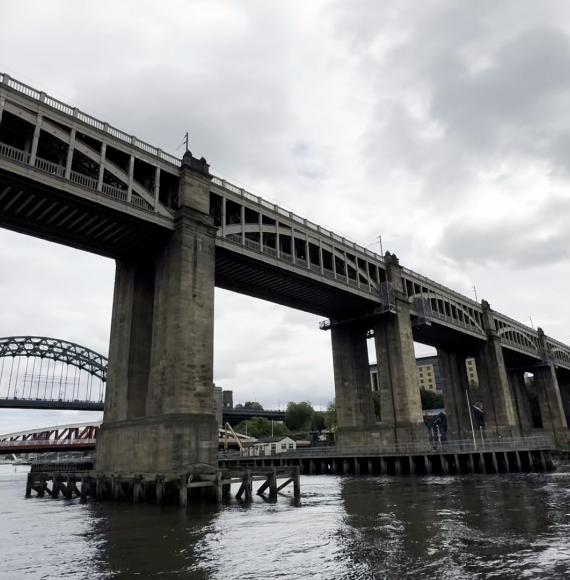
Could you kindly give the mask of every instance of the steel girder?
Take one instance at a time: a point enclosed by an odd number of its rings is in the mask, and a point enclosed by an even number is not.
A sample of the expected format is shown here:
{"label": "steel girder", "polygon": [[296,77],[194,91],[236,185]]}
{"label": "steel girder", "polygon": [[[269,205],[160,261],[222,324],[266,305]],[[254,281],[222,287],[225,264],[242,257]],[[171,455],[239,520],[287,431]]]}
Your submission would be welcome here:
{"label": "steel girder", "polygon": [[83,370],[105,382],[106,378],[108,361],[106,357],[92,350],[77,344],[62,340],[47,337],[27,336],[0,337],[0,357],[15,357],[20,356],[45,358],[71,365]]}

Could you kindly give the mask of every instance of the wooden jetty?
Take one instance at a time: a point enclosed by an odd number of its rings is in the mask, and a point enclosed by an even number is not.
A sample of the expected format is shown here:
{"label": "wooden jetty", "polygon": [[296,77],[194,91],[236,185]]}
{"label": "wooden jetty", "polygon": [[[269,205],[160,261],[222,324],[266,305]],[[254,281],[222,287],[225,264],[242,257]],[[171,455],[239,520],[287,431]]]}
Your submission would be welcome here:
{"label": "wooden jetty", "polygon": [[294,499],[300,498],[300,469],[295,466],[267,467],[235,467],[220,469],[200,467],[184,473],[139,473],[125,474],[101,473],[93,470],[93,464],[34,464],[27,478],[26,489],[26,498],[35,494],[40,497],[48,496],[54,498],[61,496],[67,499],[80,498],[82,502],[89,499],[117,501],[146,502],[160,504],[175,504],[185,508],[191,500],[208,500],[222,502],[231,499],[231,484],[240,484],[235,496],[238,501],[252,501],[254,491],[254,482],[262,483],[254,493],[275,501],[280,492],[291,485]]}

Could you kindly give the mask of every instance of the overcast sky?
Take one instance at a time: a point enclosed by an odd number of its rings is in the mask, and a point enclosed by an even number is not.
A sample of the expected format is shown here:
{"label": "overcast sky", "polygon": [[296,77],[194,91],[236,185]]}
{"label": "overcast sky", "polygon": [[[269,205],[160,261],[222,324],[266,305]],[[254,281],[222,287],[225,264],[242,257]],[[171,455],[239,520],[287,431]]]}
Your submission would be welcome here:
{"label": "overcast sky", "polygon": [[[473,297],[473,288],[496,309],[521,321],[543,326],[548,335],[570,342],[570,227],[570,3],[564,0],[381,1],[258,0],[102,1],[20,1],[3,3],[0,24],[0,70],[172,153],[189,130],[193,154],[207,157],[213,172],[366,246],[381,233],[385,249],[395,251],[405,265]],[[329,334],[318,330],[318,317],[222,291],[216,291],[215,382],[234,391],[236,402],[254,399],[269,407],[304,399],[323,406],[334,396]],[[107,354],[114,269],[110,260],[0,230],[0,335],[37,334],[71,340]],[[92,414],[0,411],[0,431],[93,418]]]}

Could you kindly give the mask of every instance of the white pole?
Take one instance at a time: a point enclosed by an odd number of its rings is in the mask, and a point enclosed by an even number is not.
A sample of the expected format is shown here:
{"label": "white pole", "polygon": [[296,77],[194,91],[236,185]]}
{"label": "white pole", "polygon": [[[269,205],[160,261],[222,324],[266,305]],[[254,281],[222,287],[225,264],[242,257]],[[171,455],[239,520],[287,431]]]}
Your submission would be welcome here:
{"label": "white pole", "polygon": [[471,409],[470,401],[468,392],[468,388],[465,389],[466,394],[468,409],[470,422],[472,433],[474,448],[477,449],[476,437],[475,435],[473,419]]}

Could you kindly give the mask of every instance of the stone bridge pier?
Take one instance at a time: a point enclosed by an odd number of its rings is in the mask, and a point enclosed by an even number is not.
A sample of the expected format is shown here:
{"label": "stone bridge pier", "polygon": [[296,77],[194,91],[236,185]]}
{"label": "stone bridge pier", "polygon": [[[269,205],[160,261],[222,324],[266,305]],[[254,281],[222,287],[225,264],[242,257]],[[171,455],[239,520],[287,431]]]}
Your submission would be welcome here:
{"label": "stone bridge pier", "polygon": [[534,427],[534,425],[530,403],[526,390],[524,374],[524,370],[518,368],[516,369],[508,369],[507,374],[508,380],[512,394],[517,418],[517,422],[522,436],[530,435]]}
{"label": "stone bridge pier", "polygon": [[533,367],[534,381],[544,431],[550,434],[558,446],[568,447],[570,440],[570,435],[560,386],[555,366],[548,352],[544,331],[540,327],[537,331],[542,358],[542,365]]}
{"label": "stone bridge pier", "polygon": [[464,351],[438,347],[437,352],[444,396],[444,405],[447,421],[448,439],[463,439],[472,437],[472,420],[474,422],[471,409],[472,402],[468,395],[469,383],[466,365],[466,360],[469,355]]}
{"label": "stone bridge pier", "polygon": [[189,465],[200,463],[216,465],[218,435],[213,392],[213,351],[215,232],[209,213],[209,168],[204,159],[196,160],[189,152],[184,156],[174,234],[151,255],[138,255],[117,261],[104,420],[98,435],[96,467],[101,472],[186,472]]}
{"label": "stone bridge pier", "polygon": [[[394,291],[394,305],[392,312],[352,322],[340,323],[332,326],[331,331],[337,416],[337,445],[341,448],[355,447],[392,448],[396,446],[415,443],[420,445],[428,443],[428,432],[423,421],[420,396],[416,380],[416,367],[410,311],[411,305],[403,291],[402,270],[395,255],[387,259],[387,281],[391,283]],[[369,365],[367,346],[367,332],[373,330],[378,369],[381,415],[379,419],[375,415],[370,384]]]}
{"label": "stone bridge pier", "polygon": [[483,325],[488,339],[475,351],[475,359],[484,411],[485,431],[486,436],[495,438],[520,436],[520,431],[513,394],[508,379],[501,341],[495,329],[492,312],[489,303],[483,299],[482,303],[483,317]]}

